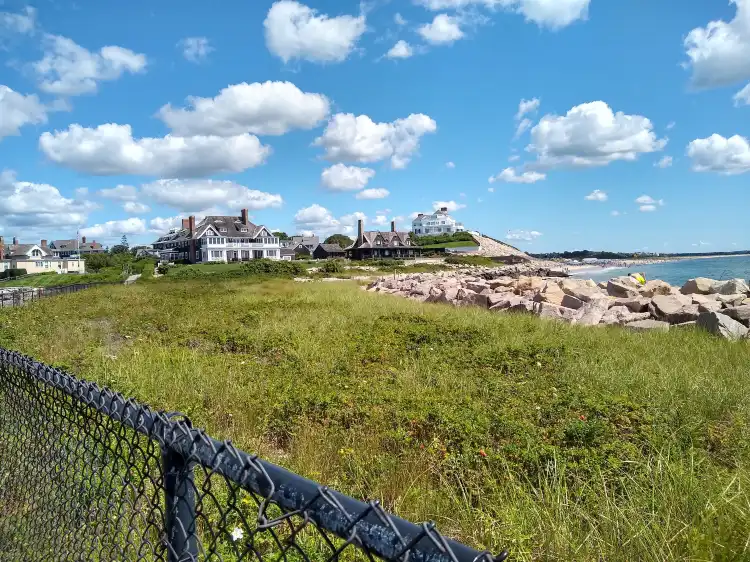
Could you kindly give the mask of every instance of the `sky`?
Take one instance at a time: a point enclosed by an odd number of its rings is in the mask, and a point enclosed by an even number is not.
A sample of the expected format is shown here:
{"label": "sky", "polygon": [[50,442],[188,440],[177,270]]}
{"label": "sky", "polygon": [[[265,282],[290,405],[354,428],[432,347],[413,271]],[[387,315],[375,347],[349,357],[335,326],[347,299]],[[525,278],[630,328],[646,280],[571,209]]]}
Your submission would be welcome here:
{"label": "sky", "polygon": [[413,215],[446,206],[465,226],[534,252],[591,249],[666,252],[750,250],[750,0],[682,0],[677,10],[674,0],[389,0],[224,1],[210,4],[181,0],[132,0],[125,2],[38,0],[34,3],[0,0],[0,236],[33,242],[84,235],[111,246],[125,233],[131,244],[151,242],[187,215],[235,214],[248,207],[253,222],[290,233],[353,233],[360,217],[370,229],[388,229],[391,221],[408,230]]}

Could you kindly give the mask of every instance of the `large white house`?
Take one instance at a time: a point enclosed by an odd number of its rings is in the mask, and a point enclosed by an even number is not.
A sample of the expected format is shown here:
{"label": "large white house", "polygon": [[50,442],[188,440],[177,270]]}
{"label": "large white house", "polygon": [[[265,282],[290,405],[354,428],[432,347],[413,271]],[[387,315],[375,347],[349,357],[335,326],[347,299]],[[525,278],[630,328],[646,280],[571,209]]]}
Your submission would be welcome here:
{"label": "large white house", "polygon": [[248,209],[242,209],[240,216],[207,216],[196,225],[194,215],[182,220],[182,227],[173,229],[153,243],[154,249],[158,250],[162,261],[186,260],[191,263],[244,261],[263,258],[280,260],[280,247],[279,238],[274,236],[264,225],[256,225],[248,221]]}
{"label": "large white house", "polygon": [[0,235],[0,272],[10,269],[25,269],[27,274],[46,273],[85,273],[85,264],[83,259],[77,256],[63,258],[55,256],[53,250],[47,245],[47,241],[43,240],[38,244],[20,244],[17,239],[13,238],[12,244],[6,246],[3,237]]}
{"label": "large white house", "polygon": [[443,207],[431,214],[424,214],[420,213],[412,222],[412,231],[416,236],[420,236],[446,234],[452,234],[456,232],[463,232],[465,229],[462,223],[458,222],[449,215],[447,207]]}

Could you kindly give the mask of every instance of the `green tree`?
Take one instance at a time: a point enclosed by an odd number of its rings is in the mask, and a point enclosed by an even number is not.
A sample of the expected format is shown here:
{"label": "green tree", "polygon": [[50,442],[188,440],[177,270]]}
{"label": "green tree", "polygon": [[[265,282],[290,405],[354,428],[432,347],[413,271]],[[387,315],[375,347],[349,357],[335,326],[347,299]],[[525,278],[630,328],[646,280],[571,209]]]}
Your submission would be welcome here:
{"label": "green tree", "polygon": [[114,255],[119,254],[124,254],[129,252],[127,245],[119,244],[114,246],[109,250],[110,253]]}
{"label": "green tree", "polygon": [[324,244],[338,244],[341,248],[345,248],[353,244],[354,241],[349,237],[343,234],[334,234],[325,239]]}
{"label": "green tree", "polygon": [[102,269],[110,265],[110,256],[105,253],[99,254],[90,254],[84,256],[85,267],[88,272],[98,272]]}
{"label": "green tree", "polygon": [[284,240],[291,238],[285,232],[281,231],[276,231],[272,233],[274,236]]}
{"label": "green tree", "polygon": [[120,245],[124,246],[127,249],[129,249],[129,245],[128,240],[126,234],[123,234],[121,240]]}

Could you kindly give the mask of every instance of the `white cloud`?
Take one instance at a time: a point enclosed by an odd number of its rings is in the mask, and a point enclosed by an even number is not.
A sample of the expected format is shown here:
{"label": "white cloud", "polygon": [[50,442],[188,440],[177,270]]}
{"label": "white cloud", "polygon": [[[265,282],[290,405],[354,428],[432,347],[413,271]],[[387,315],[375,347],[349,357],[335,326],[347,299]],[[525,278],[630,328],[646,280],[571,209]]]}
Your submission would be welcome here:
{"label": "white cloud", "polygon": [[734,103],[737,107],[746,105],[750,105],[750,83],[741,90],[736,93],[733,97]]}
{"label": "white cloud", "polygon": [[15,33],[28,35],[34,33],[36,26],[36,9],[30,6],[26,6],[22,12],[18,13],[4,12],[0,12],[0,32],[4,29],[10,32]]}
{"label": "white cloud", "polygon": [[188,97],[189,109],[175,109],[169,104],[162,107],[157,115],[179,136],[204,135],[232,136],[247,133],[262,135],[282,135],[293,129],[312,129],[322,122],[329,114],[330,103],[327,97],[321,94],[303,92],[291,82],[277,82],[267,81],[263,83],[242,83],[225,87],[215,98]]}
{"label": "white cloud", "polygon": [[386,58],[395,59],[403,59],[408,58],[414,55],[414,51],[410,44],[404,40],[400,40],[385,54]]}
{"label": "white cloud", "polygon": [[542,236],[542,233],[534,230],[530,231],[526,230],[509,230],[506,236],[506,240],[526,241],[530,242]]}
{"label": "white cloud", "polygon": [[671,121],[666,125],[666,129],[669,130],[673,129],[676,125],[677,124],[673,121]]}
{"label": "white cloud", "polygon": [[452,200],[450,201],[433,201],[433,209],[438,210],[442,208],[447,208],[448,212],[454,212],[466,208],[465,204],[458,203]]}
{"label": "white cloud", "polygon": [[295,227],[300,231],[325,235],[331,234],[335,232],[346,234],[352,234],[356,232],[357,221],[360,219],[367,221],[367,217],[361,212],[357,212],[342,216],[340,219],[335,218],[331,212],[317,203],[302,209],[295,214],[294,221]]}
{"label": "white cloud", "polygon": [[464,33],[460,27],[460,20],[456,17],[445,14],[439,14],[434,17],[432,22],[421,26],[416,30],[424,40],[434,45],[449,44],[454,42],[464,37]]}
{"label": "white cloud", "polygon": [[667,139],[658,139],[648,118],[637,115],[628,115],[621,112],[614,113],[604,101],[595,101],[573,107],[565,116],[549,115],[544,116],[531,132],[532,141],[526,150],[537,154],[536,167],[549,168],[559,166],[586,167],[607,165],[614,161],[620,160],[631,161],[636,160],[639,154],[655,152],[661,150],[667,143]]}
{"label": "white cloud", "polygon": [[143,214],[151,211],[149,206],[139,202],[127,201],[123,206],[124,211],[129,214]]}
{"label": "white cloud", "polygon": [[620,212],[618,210],[614,210],[610,212],[611,216],[616,217],[620,215]]}
{"label": "white cloud", "polygon": [[643,195],[639,197],[634,201],[639,205],[639,210],[642,212],[652,212],[656,211],[659,206],[663,206],[665,204],[664,200],[654,200],[651,196],[647,195]]}
{"label": "white cloud", "polygon": [[529,100],[523,99],[519,102],[518,110],[516,116],[515,115],[516,120],[521,120],[525,115],[529,113],[533,113],[537,111],[540,105],[541,101],[539,98],[533,98]]}
{"label": "white cloud", "polygon": [[689,61],[683,65],[692,70],[692,82],[695,87],[708,88],[731,85],[750,78],[750,0],[730,0],[736,7],[736,14],[732,21],[715,20],[710,22],[704,27],[698,27],[689,32],[684,41],[684,45]]}
{"label": "white cloud", "polygon": [[0,224],[35,227],[40,226],[47,226],[51,227],[84,224],[87,214],[94,206],[86,201],[64,197],[56,187],[48,184],[39,184],[23,181],[18,181],[14,172],[9,170],[0,171]]}
{"label": "white cloud", "polygon": [[747,138],[737,135],[727,138],[717,134],[714,134],[707,138],[694,140],[688,144],[687,154],[692,160],[693,164],[692,169],[699,172],[715,172],[726,175],[742,174],[750,171],[750,143]]}
{"label": "white cloud", "polygon": [[529,118],[523,118],[519,123],[516,129],[514,136],[515,139],[519,138],[520,136],[530,128],[531,128],[532,122]]}
{"label": "white cloud", "polygon": [[269,193],[251,189],[231,181],[163,179],[141,186],[141,191],[146,198],[182,211],[188,211],[213,207],[233,209],[247,208],[253,210],[258,210],[281,206],[283,202],[281,195]]}
{"label": "white cloud", "polygon": [[90,238],[106,239],[119,238],[123,235],[136,235],[146,233],[146,224],[144,220],[139,218],[132,217],[124,220],[114,220],[84,228],[80,230],[80,235]]}
{"label": "white cloud", "polygon": [[4,85],[0,85],[0,140],[5,137],[10,136],[16,136],[20,134],[20,128],[29,124],[39,124],[47,122],[47,110],[36,95],[30,94],[25,96]]}
{"label": "white cloud", "polygon": [[138,200],[138,191],[135,186],[127,185],[118,185],[113,188],[99,190],[97,194],[102,197],[115,200],[132,202]]}
{"label": "white cloud", "polygon": [[306,60],[314,62],[340,62],[346,59],[356,47],[357,42],[366,29],[366,21],[364,15],[356,16],[344,15],[333,17],[318,15],[317,11],[301,3],[290,0],[279,0],[272,5],[264,22],[266,42],[269,51],[287,63],[292,60]]}
{"label": "white cloud", "polygon": [[375,219],[372,222],[373,225],[378,226],[382,226],[387,224],[388,220],[387,216],[383,215],[376,215]]}
{"label": "white cloud", "polygon": [[407,24],[408,23],[406,19],[399,13],[394,14],[394,22],[399,26],[403,26]]}
{"label": "white cloud", "polygon": [[489,187],[487,191],[491,193],[494,193],[495,192],[495,188],[493,187]]}
{"label": "white cloud", "polygon": [[489,178],[489,183],[502,182],[509,183],[532,184],[546,179],[546,174],[533,171],[528,171],[524,172],[519,175],[513,167],[507,167],[498,174]]}
{"label": "white cloud", "polygon": [[354,166],[349,166],[339,163],[323,170],[321,176],[321,182],[324,187],[334,191],[355,191],[364,188],[370,180],[374,177],[376,173],[374,169]]}
{"label": "white cloud", "polygon": [[390,193],[387,189],[383,188],[370,188],[357,193],[355,197],[357,199],[369,200],[380,199],[388,197]]}
{"label": "white cloud", "polygon": [[45,53],[42,59],[32,65],[38,77],[40,89],[48,93],[66,96],[96,93],[99,82],[117,80],[124,72],[139,73],[145,70],[147,63],[146,56],[118,46],[106,46],[101,48],[98,53],[93,53],[65,36],[45,35]]}
{"label": "white cloud", "polygon": [[170,229],[180,227],[182,218],[185,218],[183,214],[178,216],[168,217],[155,217],[149,221],[149,231],[153,233],[162,234],[169,231]]}
{"label": "white cloud", "polygon": [[597,189],[585,197],[586,200],[601,202],[604,202],[608,200],[608,195],[602,191]]}
{"label": "white cloud", "polygon": [[313,144],[325,148],[325,158],[329,160],[338,160],[368,163],[390,159],[392,168],[397,169],[405,168],[411,160],[411,156],[418,150],[421,137],[428,133],[433,133],[438,129],[435,121],[425,114],[412,114],[404,119],[398,119],[390,123],[375,123],[368,116],[338,113],[331,118],[322,136],[315,140]]}
{"label": "white cloud", "polygon": [[673,157],[669,156],[663,156],[659,161],[654,164],[655,167],[663,168],[667,168],[672,166],[673,162]]}
{"label": "white cloud", "polygon": [[80,187],[75,189],[75,192],[78,197],[84,197],[88,196],[89,192],[89,189],[85,187]]}
{"label": "white cloud", "polygon": [[418,3],[434,11],[449,9],[455,9],[468,8],[474,6],[483,6],[489,8],[500,7],[523,15],[526,20],[534,23],[541,27],[546,27],[552,29],[559,29],[567,26],[579,20],[585,20],[588,15],[589,0],[418,0]]}
{"label": "white cloud", "polygon": [[41,135],[39,142],[40,149],[53,162],[79,171],[96,175],[119,175],[128,174],[167,177],[192,177],[225,172],[238,172],[263,164],[271,152],[271,147],[262,145],[257,137],[246,134],[229,137],[205,136],[180,137],[169,135],[162,138],[148,138],[134,139],[130,125],[112,124],[99,125],[96,129],[86,128],[74,123],[65,131],[46,132]]}
{"label": "white cloud", "polygon": [[208,56],[214,49],[210,44],[208,39],[205,37],[187,37],[177,43],[177,47],[180,48],[185,59],[193,63],[200,63],[206,60]]}
{"label": "white cloud", "polygon": [[450,161],[446,163],[446,167],[450,169],[454,169],[455,167],[455,163],[451,161]]}
{"label": "white cloud", "polygon": [[520,156],[515,154],[510,156],[509,155],[508,161],[512,163],[518,161],[520,158]]}

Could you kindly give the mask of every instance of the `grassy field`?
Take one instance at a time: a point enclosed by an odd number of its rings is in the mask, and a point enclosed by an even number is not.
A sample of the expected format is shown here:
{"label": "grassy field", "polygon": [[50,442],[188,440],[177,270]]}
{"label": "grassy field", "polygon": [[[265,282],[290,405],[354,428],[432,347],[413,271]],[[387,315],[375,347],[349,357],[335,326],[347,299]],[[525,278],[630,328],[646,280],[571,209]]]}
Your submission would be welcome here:
{"label": "grassy field", "polygon": [[469,247],[478,247],[478,244],[472,241],[456,241],[454,242],[440,243],[421,246],[422,249],[437,249],[446,248]]}
{"label": "grassy field", "polygon": [[6,281],[0,281],[0,288],[9,286],[14,287],[51,287],[78,284],[119,281],[123,279],[121,271],[116,273],[110,272],[91,274],[60,274],[52,273],[34,274],[22,277],[18,279]]}
{"label": "grassy field", "polygon": [[435,520],[443,531],[478,548],[511,549],[513,560],[607,561],[750,560],[750,345],[728,343],[691,330],[636,335],[619,329],[578,328],[522,316],[500,315],[477,309],[421,304],[394,297],[362,292],[355,284],[238,281],[198,280],[100,288],[0,311],[0,345],[16,349],[164,409],[182,411],[211,432],[296,471],[361,498],[381,497],[386,507],[411,520]]}

